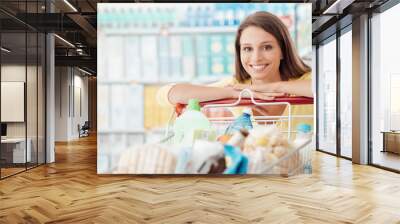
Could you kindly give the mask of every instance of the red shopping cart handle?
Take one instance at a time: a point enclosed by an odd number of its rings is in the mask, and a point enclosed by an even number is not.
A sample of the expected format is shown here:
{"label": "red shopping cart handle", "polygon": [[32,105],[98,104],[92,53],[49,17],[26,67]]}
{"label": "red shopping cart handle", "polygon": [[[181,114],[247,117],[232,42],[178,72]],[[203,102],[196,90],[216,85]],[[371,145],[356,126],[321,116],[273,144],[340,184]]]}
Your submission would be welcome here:
{"label": "red shopping cart handle", "polygon": [[[287,102],[293,105],[302,105],[313,104],[314,102],[313,98],[309,97],[277,97],[273,100],[268,100],[256,99],[254,100],[258,103],[277,102]],[[215,104],[231,104],[236,102],[238,98],[232,98],[228,99],[224,99],[201,102],[199,103],[202,107],[206,105]],[[254,105],[250,98],[243,98],[245,99],[241,99],[241,100],[237,106],[247,106]],[[178,116],[183,112],[183,110],[186,106],[185,104],[181,104],[177,103],[175,107],[175,110]]]}
{"label": "red shopping cart handle", "polygon": [[[277,97],[273,100],[268,100],[256,99],[254,100],[258,103],[277,102],[287,102],[293,105],[313,104],[313,98],[309,97]],[[233,99],[228,99],[214,100],[210,101],[200,102],[200,105],[203,106],[211,104],[229,104],[234,103],[238,100],[235,98],[231,98]],[[245,99],[241,99],[241,100],[237,106],[245,106],[254,105],[250,98],[243,98]]]}

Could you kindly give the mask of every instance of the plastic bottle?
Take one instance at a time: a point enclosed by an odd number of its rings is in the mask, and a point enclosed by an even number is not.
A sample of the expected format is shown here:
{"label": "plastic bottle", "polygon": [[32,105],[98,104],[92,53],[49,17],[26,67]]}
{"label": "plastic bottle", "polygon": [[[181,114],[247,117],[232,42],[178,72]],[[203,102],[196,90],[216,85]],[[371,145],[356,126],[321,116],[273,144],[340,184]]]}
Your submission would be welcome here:
{"label": "plastic bottle", "polygon": [[232,4],[228,4],[225,8],[224,12],[225,10],[224,26],[233,26],[234,24],[234,5]]}
{"label": "plastic bottle", "polygon": [[203,16],[203,8],[201,6],[197,6],[194,11],[194,26],[197,27],[202,26],[204,17]]}
{"label": "plastic bottle", "polygon": [[224,11],[223,11],[224,9],[223,4],[216,4],[216,10],[214,12],[215,14],[214,19],[213,26],[223,26],[224,24]]}
{"label": "plastic bottle", "polygon": [[239,5],[236,9],[234,23],[234,25],[239,25],[241,21],[245,18],[246,14],[245,9],[243,5]]}
{"label": "plastic bottle", "polygon": [[243,128],[249,130],[253,128],[251,120],[251,109],[249,108],[244,110],[243,111],[243,112],[234,122],[229,125],[225,132],[225,134],[229,135],[233,135],[235,132],[239,131]]}
{"label": "plastic bottle", "polygon": [[[296,138],[294,142],[295,143],[295,147],[298,147],[308,141],[312,139],[311,125],[302,123],[297,126],[297,129]],[[312,173],[312,169],[311,160],[306,160],[304,166],[304,173],[306,174],[310,174]],[[301,151],[304,152],[304,150]]]}
{"label": "plastic bottle", "polygon": [[302,123],[298,125],[296,129],[297,130],[295,142],[300,144],[305,142],[311,139],[312,139],[312,137],[311,126],[308,124]]}
{"label": "plastic bottle", "polygon": [[208,26],[212,26],[213,20],[213,12],[212,14],[213,9],[210,5],[206,6],[204,13],[204,22],[206,23],[202,25],[206,27]]}
{"label": "plastic bottle", "polygon": [[194,12],[195,12],[194,8],[191,7],[193,6],[189,6],[186,12],[185,17],[185,26],[190,27],[194,27],[196,22],[196,18],[193,18]]}
{"label": "plastic bottle", "polygon": [[129,28],[136,28],[138,27],[138,23],[137,14],[136,10],[132,8],[130,8],[129,11],[127,18],[127,19],[129,22]]}
{"label": "plastic bottle", "polygon": [[211,126],[210,122],[204,114],[200,110],[201,108],[197,99],[190,99],[185,112],[180,115],[176,120],[174,127],[174,142],[177,144],[182,144],[186,146],[191,146],[193,143],[194,133],[199,130],[206,131],[211,131]]}

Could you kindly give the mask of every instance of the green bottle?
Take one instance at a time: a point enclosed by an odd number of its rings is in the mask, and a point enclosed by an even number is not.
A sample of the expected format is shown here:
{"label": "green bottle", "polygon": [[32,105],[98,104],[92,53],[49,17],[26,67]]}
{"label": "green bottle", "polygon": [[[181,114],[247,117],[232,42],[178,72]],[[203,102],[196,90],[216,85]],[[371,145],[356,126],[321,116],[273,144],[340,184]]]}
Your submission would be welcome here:
{"label": "green bottle", "polygon": [[210,122],[204,114],[200,111],[201,107],[197,99],[190,99],[186,108],[185,112],[180,115],[176,120],[173,128],[174,130],[174,144],[181,144],[187,146],[191,146],[195,138],[196,133],[202,132],[206,133],[212,131]]}

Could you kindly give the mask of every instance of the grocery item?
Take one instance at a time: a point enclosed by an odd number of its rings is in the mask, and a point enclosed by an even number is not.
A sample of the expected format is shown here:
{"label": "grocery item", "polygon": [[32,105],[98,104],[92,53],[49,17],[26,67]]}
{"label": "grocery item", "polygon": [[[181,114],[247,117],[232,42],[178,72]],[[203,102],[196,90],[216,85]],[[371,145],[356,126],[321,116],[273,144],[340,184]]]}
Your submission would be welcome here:
{"label": "grocery item", "polygon": [[174,143],[189,146],[193,144],[195,130],[211,131],[211,125],[207,117],[200,112],[201,108],[197,99],[190,99],[185,111],[176,120],[173,128],[174,132]]}
{"label": "grocery item", "polygon": [[220,142],[225,144],[226,143],[227,143],[232,136],[230,135],[222,135],[220,136],[216,139]]}
{"label": "grocery item", "polygon": [[248,136],[249,132],[245,129],[240,129],[240,130],[234,133],[234,135],[225,143],[236,147],[242,148],[244,143],[245,138]]}
{"label": "grocery item", "polygon": [[[302,123],[298,125],[296,129],[297,130],[296,137],[294,144],[295,147],[300,147],[305,143],[313,139],[312,138],[311,125]],[[311,160],[307,161],[304,161],[304,165],[303,166],[305,175],[306,174],[310,174],[312,173],[312,169]],[[304,149],[302,152],[304,153]]]}
{"label": "grocery item", "polygon": [[190,147],[182,147],[181,149],[180,147],[177,157],[177,164],[175,169],[175,173],[178,174],[185,174],[186,172],[187,167],[189,160],[190,162],[192,148]]}
{"label": "grocery item", "polygon": [[243,111],[243,112],[234,122],[229,125],[225,132],[225,134],[232,135],[237,131],[239,131],[244,128],[244,129],[251,130],[253,127],[251,120],[251,110],[252,109],[248,108],[244,110]]}
{"label": "grocery item", "polygon": [[308,124],[302,123],[298,125],[296,129],[297,133],[296,132],[296,137],[295,142],[294,140],[295,145],[300,145],[305,142],[312,139],[312,137],[311,126]]}
{"label": "grocery item", "polygon": [[253,129],[249,131],[249,136],[246,138],[243,151],[245,152],[249,152],[255,150],[256,147],[263,147],[272,150],[273,147],[280,146],[287,148],[289,147],[289,143],[287,137],[274,125],[270,125],[266,126],[257,126]]}
{"label": "grocery item", "polygon": [[287,154],[288,150],[287,147],[279,146],[277,146],[273,148],[272,153],[273,154],[277,157],[280,158]]}
{"label": "grocery item", "polygon": [[[271,166],[276,163],[287,155],[292,152],[293,149],[286,136],[274,125],[270,125],[266,126],[258,126],[253,129],[249,132],[249,136],[245,140],[243,148],[243,153],[248,157],[250,161],[249,168],[249,173],[260,173],[264,172],[266,168]],[[270,170],[269,174],[287,174],[288,170],[288,163],[282,168],[280,163],[279,165],[275,166]]]}
{"label": "grocery item", "polygon": [[225,159],[224,157],[220,157],[213,162],[208,173],[211,174],[222,174],[226,168],[226,164]]}
{"label": "grocery item", "polygon": [[176,165],[176,157],[165,146],[158,144],[146,144],[142,145],[139,145],[126,149],[124,153],[122,153],[116,171],[113,173],[130,174],[170,174],[174,173]]}
{"label": "grocery item", "polygon": [[222,144],[218,142],[214,142],[203,140],[196,140],[193,145],[191,154],[190,159],[187,165],[187,173],[192,174],[206,174],[210,172],[212,166],[214,165],[214,167],[218,166],[218,161],[224,157],[224,148]]}
{"label": "grocery item", "polygon": [[216,134],[215,130],[210,129],[212,130],[195,129],[194,131],[193,129],[193,141],[198,140],[202,140],[215,141],[216,139]]}
{"label": "grocery item", "polygon": [[226,170],[225,168],[224,174],[246,174],[248,169],[248,158],[244,155],[241,153],[240,149],[231,145],[224,145],[224,150],[226,162]]}

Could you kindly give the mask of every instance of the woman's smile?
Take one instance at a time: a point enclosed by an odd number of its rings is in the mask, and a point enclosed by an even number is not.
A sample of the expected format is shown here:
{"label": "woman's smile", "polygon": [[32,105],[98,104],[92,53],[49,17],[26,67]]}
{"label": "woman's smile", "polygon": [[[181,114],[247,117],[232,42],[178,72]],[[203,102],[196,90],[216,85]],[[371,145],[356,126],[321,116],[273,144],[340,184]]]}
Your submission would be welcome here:
{"label": "woman's smile", "polygon": [[267,68],[268,64],[250,64],[249,67],[250,65],[250,69],[251,67],[254,73],[258,73],[265,72],[263,71]]}

